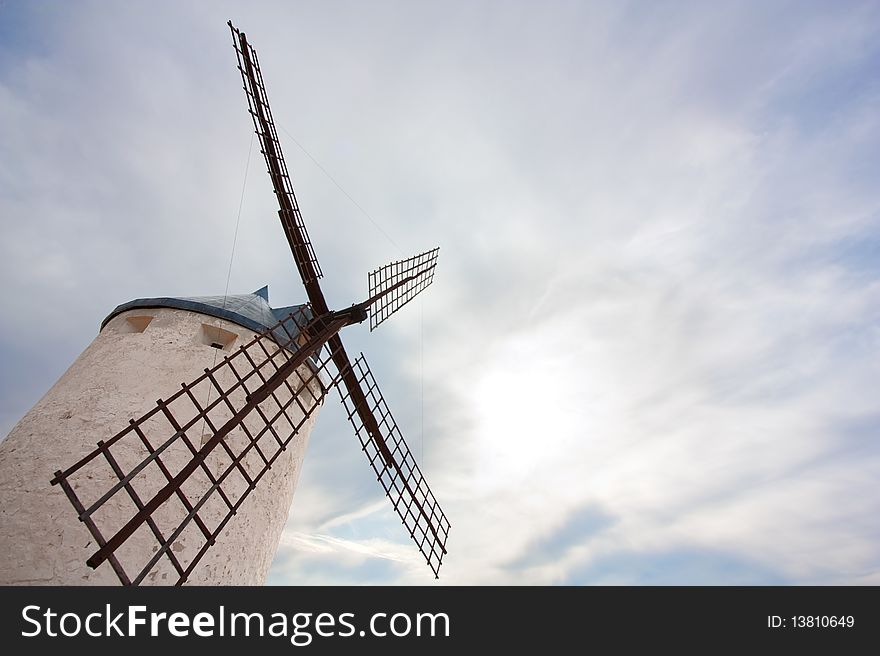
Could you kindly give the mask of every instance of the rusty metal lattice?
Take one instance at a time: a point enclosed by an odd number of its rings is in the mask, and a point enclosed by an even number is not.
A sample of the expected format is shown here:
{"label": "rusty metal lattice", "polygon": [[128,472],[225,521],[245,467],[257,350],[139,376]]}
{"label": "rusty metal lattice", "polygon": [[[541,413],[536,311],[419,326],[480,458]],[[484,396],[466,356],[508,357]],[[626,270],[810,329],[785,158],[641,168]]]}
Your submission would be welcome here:
{"label": "rusty metal lattice", "polygon": [[433,282],[434,273],[439,251],[438,247],[407,259],[390,263],[368,274],[369,296],[377,299],[370,309],[370,331],[374,329],[411,300]]}
{"label": "rusty metal lattice", "polygon": [[[97,448],[65,471],[57,471],[51,483],[60,485],[100,549],[86,562],[94,568],[107,560],[123,585],[139,585],[148,577],[184,583],[257,484],[272,467],[322,401],[328,389],[339,381],[325,373],[330,355],[321,356],[318,347],[338,331],[344,322],[313,319],[309,306],[304,306],[226,357],[221,362],[141,416],[111,438],[97,443]],[[155,543],[152,551],[141,548],[145,539]]]}
{"label": "rusty metal lattice", "polygon": [[[256,52],[247,42],[245,35],[229,23],[249,109],[279,204],[279,216],[302,279],[306,284],[314,282],[323,275],[303,221],[277,134]],[[324,309],[319,307],[319,313]]]}
{"label": "rusty metal lattice", "polygon": [[[51,483],[61,486],[98,548],[86,562],[95,569],[106,561],[123,584],[137,585],[147,581],[185,583],[208,570],[195,569],[247,498],[286,450],[332,386],[338,387],[349,417],[373,470],[399,517],[436,577],[441,567],[450,525],[418,467],[362,355],[352,365],[338,333],[344,327],[370,319],[371,331],[432,283],[439,248],[393,263],[369,274],[370,298],[338,312],[329,310],[318,280],[322,274],[300,212],[271,113],[256,52],[230,21],[229,25],[249,108],[279,206],[279,217],[310,302],[226,357],[216,365],[147,412],[64,471],[57,471]],[[327,372],[331,361],[338,375]]]}
{"label": "rusty metal lattice", "polygon": [[[361,394],[353,394],[338,387],[349,418],[373,470],[405,527],[437,578],[446,551],[445,546],[450,524],[435,498],[398,427],[362,354],[352,363],[352,371],[356,377]],[[364,424],[364,416],[376,418],[371,428]],[[363,404],[367,405],[365,414]]]}

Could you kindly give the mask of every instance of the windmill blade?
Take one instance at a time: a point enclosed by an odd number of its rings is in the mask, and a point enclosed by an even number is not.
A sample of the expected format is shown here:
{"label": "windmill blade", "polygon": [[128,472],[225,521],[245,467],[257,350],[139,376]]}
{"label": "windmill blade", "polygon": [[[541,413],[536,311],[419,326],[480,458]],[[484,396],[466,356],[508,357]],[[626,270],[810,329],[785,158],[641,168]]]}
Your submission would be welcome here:
{"label": "windmill blade", "polygon": [[[138,585],[149,575],[153,580],[159,573],[182,585],[246,499],[320,405],[327,391],[340,380],[325,373],[330,356],[321,357],[319,347],[345,324],[343,320],[314,319],[308,305],[302,307],[237,350],[216,365],[147,412],[64,471],[58,471],[51,484],[59,484],[100,548],[86,562],[93,568],[108,560],[123,585]],[[129,538],[136,544],[148,540],[155,541],[153,554],[142,548],[126,548]]]}
{"label": "windmill blade", "polygon": [[230,20],[229,25],[231,32],[249,108],[261,146],[279,206],[279,217],[301,277],[317,314],[324,314],[327,310],[322,294],[319,302],[313,295],[321,292],[316,282],[323,275],[304,224],[283,155],[268,100],[256,52],[248,43],[245,34],[234,27]]}
{"label": "windmill blade", "polygon": [[345,389],[338,388],[348,415],[373,470],[400,518],[436,577],[446,551],[445,545],[450,524],[425,480],[388,407],[362,354],[342,377]]}
{"label": "windmill blade", "polygon": [[367,275],[370,299],[366,303],[370,308],[370,331],[374,329],[396,312],[432,283],[439,250],[439,246],[433,249],[407,259],[390,263]]}

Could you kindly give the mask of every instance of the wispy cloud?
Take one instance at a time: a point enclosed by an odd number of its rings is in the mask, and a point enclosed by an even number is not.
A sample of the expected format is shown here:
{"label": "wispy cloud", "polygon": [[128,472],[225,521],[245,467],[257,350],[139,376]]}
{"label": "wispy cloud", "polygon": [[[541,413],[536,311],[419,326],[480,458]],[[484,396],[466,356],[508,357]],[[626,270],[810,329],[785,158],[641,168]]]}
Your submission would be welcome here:
{"label": "wispy cloud", "polygon": [[282,546],[316,554],[330,554],[337,555],[341,552],[350,552],[362,557],[379,558],[406,563],[412,563],[416,561],[411,549],[403,547],[398,543],[376,539],[368,539],[360,541],[346,540],[323,534],[304,534],[296,532],[288,532],[283,535]]}

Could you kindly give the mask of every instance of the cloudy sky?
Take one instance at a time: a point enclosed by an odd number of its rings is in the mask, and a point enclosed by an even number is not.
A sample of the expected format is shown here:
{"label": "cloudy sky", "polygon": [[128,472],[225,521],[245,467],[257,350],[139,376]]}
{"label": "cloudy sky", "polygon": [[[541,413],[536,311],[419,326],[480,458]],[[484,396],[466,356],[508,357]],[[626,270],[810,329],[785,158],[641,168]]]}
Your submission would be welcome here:
{"label": "cloudy sky", "polygon": [[[880,111],[880,6],[875,2],[258,2],[0,2],[0,434],[5,434],[92,340],[103,317],[118,304],[138,297],[223,294],[242,189],[244,196],[229,291],[242,294],[268,284],[274,307],[304,301],[258,150],[250,151],[252,134],[226,20],[245,30],[257,49],[286,155],[333,306],[346,306],[365,297],[367,270],[439,244],[440,260],[434,286],[375,333],[354,326],[345,337],[350,351],[364,350],[409,443],[453,525],[440,584],[880,584]],[[335,397],[327,397],[269,583],[433,583],[433,579],[372,477]]]}

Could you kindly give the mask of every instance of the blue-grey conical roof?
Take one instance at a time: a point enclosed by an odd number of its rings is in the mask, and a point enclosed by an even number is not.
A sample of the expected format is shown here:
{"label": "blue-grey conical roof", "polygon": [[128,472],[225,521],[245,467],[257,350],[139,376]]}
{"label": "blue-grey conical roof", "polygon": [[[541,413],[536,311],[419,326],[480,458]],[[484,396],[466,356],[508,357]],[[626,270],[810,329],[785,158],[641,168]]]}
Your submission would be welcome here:
{"label": "blue-grey conical roof", "polygon": [[288,306],[281,308],[271,308],[268,299],[268,285],[249,294],[193,297],[164,297],[136,299],[117,306],[102,322],[101,329],[115,316],[128,310],[142,308],[173,308],[192,311],[230,321],[256,332],[261,332],[272,327],[297,309],[305,308],[307,317],[311,316],[310,310],[303,305]]}

